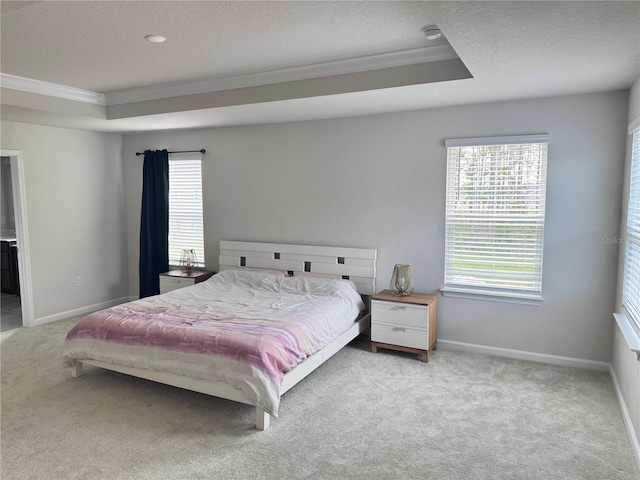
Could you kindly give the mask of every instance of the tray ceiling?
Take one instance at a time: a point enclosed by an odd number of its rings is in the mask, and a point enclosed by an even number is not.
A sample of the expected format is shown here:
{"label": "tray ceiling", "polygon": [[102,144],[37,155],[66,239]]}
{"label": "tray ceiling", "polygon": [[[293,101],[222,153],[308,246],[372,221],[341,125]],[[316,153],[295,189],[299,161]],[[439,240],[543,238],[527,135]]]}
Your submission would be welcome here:
{"label": "tray ceiling", "polygon": [[[409,2],[399,1],[361,2],[73,1],[1,2],[2,119],[110,131],[132,131],[289,121],[387,112],[491,101],[626,89],[640,73],[640,2]],[[13,85],[15,79],[68,88],[103,100],[90,105],[76,105],[83,101]],[[421,31],[430,24],[438,24],[447,39],[431,44]],[[163,34],[168,41],[156,45],[143,39],[145,34]]]}

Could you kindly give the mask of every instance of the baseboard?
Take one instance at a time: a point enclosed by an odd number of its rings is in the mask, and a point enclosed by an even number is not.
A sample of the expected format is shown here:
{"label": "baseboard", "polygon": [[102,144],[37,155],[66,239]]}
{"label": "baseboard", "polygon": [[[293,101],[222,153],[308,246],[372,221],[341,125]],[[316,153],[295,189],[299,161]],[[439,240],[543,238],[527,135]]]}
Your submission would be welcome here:
{"label": "baseboard", "polygon": [[89,313],[107,308],[124,303],[129,301],[129,297],[123,297],[116,299],[67,311],[44,317],[41,317],[34,320],[34,326],[38,326],[60,320]]}
{"label": "baseboard", "polygon": [[454,341],[438,339],[438,347],[443,349],[476,353],[512,358],[550,364],[581,368],[602,371],[609,371],[610,367],[610,363],[606,362],[596,361],[567,357],[510,349],[480,345]]}
{"label": "baseboard", "polygon": [[611,365],[609,369],[614,389],[619,405],[623,417],[623,421],[625,425],[628,435],[638,468],[640,471],[640,444],[636,433],[628,410],[613,366]]}

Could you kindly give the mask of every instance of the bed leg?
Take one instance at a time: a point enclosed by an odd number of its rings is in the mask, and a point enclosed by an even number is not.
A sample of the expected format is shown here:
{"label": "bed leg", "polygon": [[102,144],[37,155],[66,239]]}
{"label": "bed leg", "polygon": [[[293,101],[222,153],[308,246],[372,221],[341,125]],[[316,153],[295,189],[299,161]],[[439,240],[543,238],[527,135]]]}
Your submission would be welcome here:
{"label": "bed leg", "polygon": [[271,415],[269,414],[263,409],[259,407],[256,407],[256,429],[260,430],[264,430],[268,429],[270,425]]}
{"label": "bed leg", "polygon": [[73,377],[79,377],[83,375],[83,365],[80,361],[76,361],[74,365],[70,368],[72,378]]}

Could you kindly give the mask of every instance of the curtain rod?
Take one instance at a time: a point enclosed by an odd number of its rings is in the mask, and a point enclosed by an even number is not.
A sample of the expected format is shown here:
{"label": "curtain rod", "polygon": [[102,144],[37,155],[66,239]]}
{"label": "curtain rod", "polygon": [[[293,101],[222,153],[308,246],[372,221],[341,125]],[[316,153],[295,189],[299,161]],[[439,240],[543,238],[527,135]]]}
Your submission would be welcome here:
{"label": "curtain rod", "polygon": [[[205,149],[200,149],[202,150],[184,151],[172,151],[168,152],[169,154],[176,153],[196,153],[198,152],[203,154],[206,153]],[[136,156],[144,155],[144,152],[136,152]]]}

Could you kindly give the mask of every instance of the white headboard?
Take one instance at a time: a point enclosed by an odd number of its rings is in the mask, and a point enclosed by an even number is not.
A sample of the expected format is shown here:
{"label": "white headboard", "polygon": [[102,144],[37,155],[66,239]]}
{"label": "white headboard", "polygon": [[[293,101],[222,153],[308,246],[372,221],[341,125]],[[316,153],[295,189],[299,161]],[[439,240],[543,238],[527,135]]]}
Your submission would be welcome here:
{"label": "white headboard", "polygon": [[376,262],[377,250],[345,247],[335,247],[232,241],[220,241],[219,270],[231,267],[243,266],[253,268],[274,269],[287,271],[294,276],[314,275],[319,276],[340,276],[353,282],[361,295],[375,295]]}

